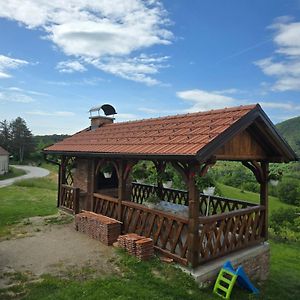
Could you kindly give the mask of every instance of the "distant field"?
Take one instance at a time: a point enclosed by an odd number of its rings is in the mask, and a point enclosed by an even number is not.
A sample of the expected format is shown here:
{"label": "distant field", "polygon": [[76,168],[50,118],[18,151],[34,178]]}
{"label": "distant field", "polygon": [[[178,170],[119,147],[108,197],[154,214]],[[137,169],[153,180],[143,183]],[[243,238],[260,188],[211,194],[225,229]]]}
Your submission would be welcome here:
{"label": "distant field", "polygon": [[[218,184],[219,187],[224,197],[225,197],[247,201],[255,203],[259,203],[259,194],[247,191],[241,191],[240,189],[229,186],[227,186],[222,184]],[[277,197],[269,196],[269,205],[270,213],[271,213],[275,210],[276,210],[284,208],[293,207],[293,206],[280,201]]]}

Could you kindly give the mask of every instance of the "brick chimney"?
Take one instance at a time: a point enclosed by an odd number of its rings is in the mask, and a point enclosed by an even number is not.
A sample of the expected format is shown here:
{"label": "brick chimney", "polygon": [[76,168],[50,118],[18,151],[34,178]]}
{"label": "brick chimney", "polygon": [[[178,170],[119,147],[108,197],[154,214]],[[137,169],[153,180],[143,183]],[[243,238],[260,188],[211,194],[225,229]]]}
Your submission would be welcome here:
{"label": "brick chimney", "polygon": [[110,124],[114,122],[114,118],[113,117],[101,116],[97,115],[99,116],[90,116],[89,118],[91,121],[91,129],[94,130],[97,128],[98,128],[105,124]]}

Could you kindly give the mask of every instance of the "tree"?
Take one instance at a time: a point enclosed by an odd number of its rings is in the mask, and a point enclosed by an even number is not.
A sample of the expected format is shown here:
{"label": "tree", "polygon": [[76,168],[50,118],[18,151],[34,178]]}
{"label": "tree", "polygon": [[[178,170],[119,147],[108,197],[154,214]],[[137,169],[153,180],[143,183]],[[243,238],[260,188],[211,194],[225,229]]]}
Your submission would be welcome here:
{"label": "tree", "polygon": [[11,150],[15,157],[19,162],[23,162],[24,158],[32,151],[34,150],[34,146],[32,133],[31,132],[28,128],[26,124],[25,120],[20,117],[19,117],[10,123],[11,131]]}
{"label": "tree", "polygon": [[8,151],[10,151],[11,141],[11,128],[9,123],[7,120],[3,120],[5,121],[0,122],[0,145],[5,149]]}
{"label": "tree", "polygon": [[295,205],[299,205],[300,203],[300,181],[296,179],[287,177],[289,178],[285,178],[279,183],[278,188],[278,195],[280,200],[287,203]]}

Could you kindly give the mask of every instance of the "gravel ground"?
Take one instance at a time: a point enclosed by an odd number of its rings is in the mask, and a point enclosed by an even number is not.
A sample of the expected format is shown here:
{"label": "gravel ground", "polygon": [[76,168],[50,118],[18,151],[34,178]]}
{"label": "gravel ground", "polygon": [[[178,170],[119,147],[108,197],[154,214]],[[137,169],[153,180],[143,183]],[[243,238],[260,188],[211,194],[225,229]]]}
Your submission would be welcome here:
{"label": "gravel ground", "polygon": [[55,216],[52,222],[50,217],[37,217],[26,219],[23,224],[16,231],[18,232],[13,239],[0,241],[0,288],[5,288],[15,284],[12,279],[14,274],[21,273],[29,275],[32,279],[36,279],[43,274],[50,274],[69,277],[73,275],[85,276],[84,272],[79,270],[89,269],[89,273],[96,275],[104,275],[119,272],[115,263],[116,259],[114,248],[106,246],[98,241],[94,240],[83,234],[75,231],[73,223],[58,225],[52,223],[60,223],[64,222],[62,217],[62,221]]}

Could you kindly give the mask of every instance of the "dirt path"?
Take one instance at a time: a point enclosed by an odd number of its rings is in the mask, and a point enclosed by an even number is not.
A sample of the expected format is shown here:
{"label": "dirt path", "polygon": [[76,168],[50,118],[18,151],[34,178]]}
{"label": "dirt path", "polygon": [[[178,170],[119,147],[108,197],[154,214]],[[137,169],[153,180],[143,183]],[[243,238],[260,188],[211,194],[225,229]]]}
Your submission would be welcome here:
{"label": "dirt path", "polygon": [[33,279],[45,273],[70,276],[70,273],[76,273],[81,268],[92,267],[94,274],[99,273],[104,275],[113,273],[118,271],[115,262],[116,256],[114,253],[114,248],[106,246],[97,241],[90,238],[85,235],[74,230],[73,223],[61,225],[57,225],[49,224],[48,218],[37,217],[27,220],[31,224],[24,227],[23,232],[26,231],[28,236],[21,238],[7,240],[0,242],[0,289],[13,284],[12,279],[12,274],[21,273],[29,274]]}
{"label": "dirt path", "polygon": [[26,172],[26,173],[27,174],[16,177],[8,179],[2,180],[0,182],[0,188],[3,187],[8,186],[12,184],[16,181],[25,179],[34,178],[44,177],[48,175],[49,175],[50,172],[46,169],[38,167],[31,166],[15,165],[11,165],[12,167],[23,170]]}

